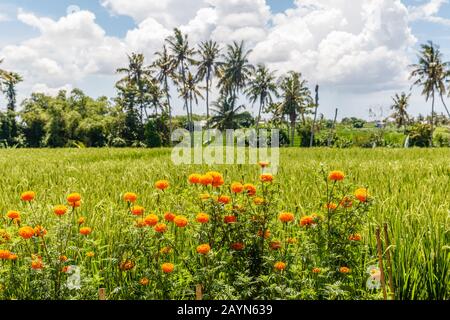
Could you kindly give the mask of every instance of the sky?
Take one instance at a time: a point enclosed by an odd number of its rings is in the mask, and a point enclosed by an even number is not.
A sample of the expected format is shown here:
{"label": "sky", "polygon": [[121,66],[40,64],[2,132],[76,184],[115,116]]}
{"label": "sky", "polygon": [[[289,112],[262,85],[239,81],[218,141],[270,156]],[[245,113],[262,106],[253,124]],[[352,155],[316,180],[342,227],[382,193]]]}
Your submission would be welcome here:
{"label": "sky", "polygon": [[[127,54],[134,52],[145,53],[147,64],[152,62],[154,52],[160,50],[165,38],[177,27],[188,34],[192,45],[211,38],[224,45],[235,40],[244,40],[248,49],[252,50],[250,61],[255,64],[264,63],[280,75],[290,70],[299,71],[308,81],[310,88],[320,85],[320,103],[319,112],[330,118],[334,115],[335,108],[339,108],[339,117],[352,116],[368,118],[369,109],[375,110],[375,117],[381,118],[388,115],[392,96],[403,91],[409,92],[411,84],[408,66],[415,62],[417,51],[421,43],[431,40],[439,44],[445,60],[450,60],[450,0],[188,0],[0,0],[0,59],[4,59],[2,68],[20,73],[25,81],[18,86],[19,102],[33,92],[55,94],[61,89],[81,88],[86,94],[96,97],[104,95],[112,98],[116,93],[113,85],[119,77],[114,70],[127,64]],[[413,88],[410,109],[411,114],[428,113],[431,105]],[[175,101],[175,113],[183,114],[181,101]],[[193,112],[205,113],[204,101]],[[443,112],[444,108],[438,103],[437,112]],[[256,107],[248,106],[249,111],[256,113]]]}

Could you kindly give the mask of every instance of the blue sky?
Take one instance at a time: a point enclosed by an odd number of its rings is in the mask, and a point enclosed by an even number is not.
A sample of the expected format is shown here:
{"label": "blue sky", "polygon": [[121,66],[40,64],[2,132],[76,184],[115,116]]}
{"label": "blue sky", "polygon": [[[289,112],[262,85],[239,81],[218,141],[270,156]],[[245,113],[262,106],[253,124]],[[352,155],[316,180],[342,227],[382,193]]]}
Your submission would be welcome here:
{"label": "blue sky", "polygon": [[[374,31],[369,23],[357,15],[367,9],[359,4],[371,4],[370,0],[359,0],[351,6],[345,1],[317,0],[299,0],[303,4],[324,4],[320,15],[330,20],[321,20],[317,8],[301,12],[292,0],[265,0],[271,11],[266,11],[262,0],[241,0],[242,5],[221,0],[210,0],[211,7],[204,4],[203,0],[191,0],[184,16],[183,5],[187,1],[176,0],[161,10],[160,2],[169,3],[168,0],[125,1],[121,0],[1,0],[0,5],[0,28],[8,32],[0,32],[0,58],[6,59],[3,66],[26,75],[26,81],[19,86],[19,98],[24,98],[32,91],[53,92],[57,89],[79,87],[89,94],[114,96],[115,70],[129,51],[142,51],[149,57],[159,47],[164,35],[179,23],[188,29],[194,40],[212,36],[224,44],[238,38],[246,40],[254,51],[252,57],[253,61],[266,63],[271,67],[282,72],[292,69],[304,73],[313,87],[315,82],[322,85],[322,112],[331,117],[336,106],[341,106],[343,115],[366,116],[368,108],[388,108],[393,93],[410,90],[403,69],[414,61],[415,51],[421,43],[431,40],[439,44],[447,60],[450,60],[450,5],[447,0],[380,0],[372,9],[380,13],[380,28]],[[411,109],[413,113],[428,111],[422,97],[414,90]],[[79,7],[84,13],[67,15],[70,5]],[[207,21],[213,15],[217,15],[217,22]]]}

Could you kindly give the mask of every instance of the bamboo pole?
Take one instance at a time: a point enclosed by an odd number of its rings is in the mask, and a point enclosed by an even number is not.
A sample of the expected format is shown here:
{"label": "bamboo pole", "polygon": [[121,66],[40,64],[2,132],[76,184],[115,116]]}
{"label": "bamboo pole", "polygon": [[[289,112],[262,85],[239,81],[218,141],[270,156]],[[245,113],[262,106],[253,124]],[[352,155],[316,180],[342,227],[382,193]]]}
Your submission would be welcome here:
{"label": "bamboo pole", "polygon": [[100,288],[98,292],[99,296],[99,300],[106,300],[106,297],[105,288]]}
{"label": "bamboo pole", "polygon": [[380,235],[380,229],[381,228],[377,227],[376,232],[377,248],[379,264],[380,273],[380,277],[381,285],[383,293],[384,300],[387,300],[387,296],[385,282],[385,277],[383,264],[382,249],[382,245]]}
{"label": "bamboo pole", "polygon": [[203,300],[202,286],[201,284],[197,284],[196,287],[196,300]]}
{"label": "bamboo pole", "polygon": [[390,251],[390,242],[388,232],[388,227],[387,223],[384,223],[384,228],[385,244],[387,248],[386,250],[387,264],[388,269],[389,283],[391,299],[394,300],[395,298],[395,294],[393,281],[392,270],[391,258]]}

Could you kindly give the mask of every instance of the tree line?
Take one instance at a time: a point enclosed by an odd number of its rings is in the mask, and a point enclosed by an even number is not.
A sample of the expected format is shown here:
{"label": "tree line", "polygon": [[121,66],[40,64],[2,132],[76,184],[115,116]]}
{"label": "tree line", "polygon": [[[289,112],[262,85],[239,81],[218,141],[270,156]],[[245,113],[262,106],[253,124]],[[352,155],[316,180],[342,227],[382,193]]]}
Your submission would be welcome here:
{"label": "tree line", "polygon": [[[154,147],[171,145],[170,136],[175,128],[186,128],[192,135],[195,121],[204,120],[208,128],[229,129],[260,127],[282,129],[282,137],[287,144],[294,145],[296,134],[301,135],[304,141],[310,140],[309,147],[317,144],[314,134],[324,122],[323,116],[318,118],[319,96],[319,86],[312,92],[307,81],[300,72],[290,71],[280,76],[263,64],[253,65],[248,61],[251,50],[247,50],[244,42],[234,42],[223,47],[213,40],[204,41],[197,46],[191,46],[188,36],[175,28],[173,34],[166,39],[160,51],[156,52],[152,64],[146,64],[144,54],[132,52],[128,57],[128,65],[116,70],[122,77],[115,85],[117,95],[112,99],[101,97],[94,99],[85,95],[81,90],[75,89],[70,92],[62,91],[55,97],[35,92],[21,103],[21,110],[17,112],[16,85],[23,80],[19,74],[0,69],[0,88],[7,101],[6,111],[0,113],[0,141],[5,146],[32,147],[63,147],[76,145],[92,147],[113,146],[145,146]],[[411,66],[411,78],[414,86],[420,86],[427,102],[431,99],[432,109],[427,124],[421,123],[417,125],[430,126],[431,135],[436,127],[435,100],[439,97],[450,117],[445,101],[448,90],[446,86],[450,78],[450,64],[444,61],[438,46],[430,42],[421,46],[417,64]],[[394,95],[390,118],[407,133],[407,129],[414,121],[408,114],[409,99],[411,94],[403,93]],[[184,116],[173,116],[173,103],[176,98],[183,103]],[[204,103],[206,117],[193,114],[194,106]],[[258,109],[255,119],[246,109],[246,103],[257,105]],[[213,88],[218,94],[217,100],[210,101]],[[270,116],[268,121],[261,121],[264,113]]]}

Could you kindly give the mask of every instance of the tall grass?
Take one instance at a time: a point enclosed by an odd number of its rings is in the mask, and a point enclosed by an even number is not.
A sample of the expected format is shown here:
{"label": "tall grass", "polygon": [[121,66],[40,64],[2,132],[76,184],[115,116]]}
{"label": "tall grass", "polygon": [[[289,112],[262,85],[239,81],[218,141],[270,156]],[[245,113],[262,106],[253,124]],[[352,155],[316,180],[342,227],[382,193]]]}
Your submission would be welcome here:
{"label": "tall grass", "polygon": [[[322,197],[315,183],[320,167],[343,170],[357,184],[368,187],[375,200],[363,237],[371,252],[371,256],[375,257],[375,228],[385,222],[389,225],[391,236],[394,279],[397,299],[450,299],[450,149],[427,150],[417,149],[402,150],[378,149],[371,150],[351,149],[346,150],[326,149],[282,149],[278,181],[283,183],[279,193],[283,203],[294,212],[309,213],[321,208],[312,207],[311,197]],[[206,166],[174,166],[170,160],[170,149],[145,150],[127,149],[65,149],[59,150],[0,150],[0,212],[2,216],[10,209],[28,210],[19,198],[20,192],[33,189],[38,195],[33,210],[41,214],[40,219],[45,226],[57,222],[51,211],[53,205],[65,203],[65,196],[71,192],[80,192],[83,196],[82,215],[86,216],[102,243],[91,243],[96,247],[104,248],[102,264],[93,266],[99,273],[102,283],[117,281],[118,274],[110,274],[101,272],[117,262],[110,259],[109,245],[127,236],[121,227],[132,219],[116,209],[122,205],[121,195],[127,190],[142,195],[142,205],[147,208],[162,208],[192,216],[188,200],[157,196],[152,183],[159,179],[168,179],[179,194],[187,186],[186,178],[188,174],[206,169]],[[226,179],[231,180],[257,176],[259,168],[253,165],[236,165],[232,166],[215,166],[216,170],[224,173]],[[179,287],[184,285],[180,277]]]}

